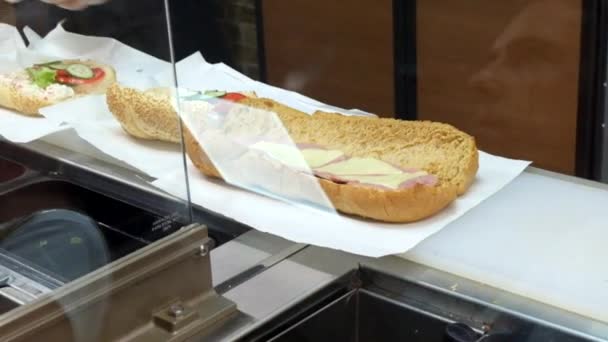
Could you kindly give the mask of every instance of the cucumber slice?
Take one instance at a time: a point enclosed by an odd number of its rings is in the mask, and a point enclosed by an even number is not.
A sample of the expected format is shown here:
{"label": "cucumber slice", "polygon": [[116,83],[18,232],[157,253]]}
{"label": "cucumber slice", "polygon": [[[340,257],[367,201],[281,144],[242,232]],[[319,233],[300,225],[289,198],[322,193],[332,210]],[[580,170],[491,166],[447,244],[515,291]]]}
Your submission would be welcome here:
{"label": "cucumber slice", "polygon": [[65,64],[60,62],[57,63],[48,65],[51,69],[60,70],[65,70],[70,66],[69,64]]}
{"label": "cucumber slice", "polygon": [[197,93],[192,95],[182,97],[181,99],[185,100],[186,101],[205,101],[213,98],[201,93]]}
{"label": "cucumber slice", "polygon": [[204,94],[210,97],[220,97],[226,95],[226,93],[225,91],[213,90],[207,90],[209,91],[205,91]]}
{"label": "cucumber slice", "polygon": [[83,79],[87,79],[91,78],[95,75],[94,74],[93,70],[89,67],[85,65],[81,64],[72,64],[68,66],[67,65],[66,71],[71,75],[75,77]]}

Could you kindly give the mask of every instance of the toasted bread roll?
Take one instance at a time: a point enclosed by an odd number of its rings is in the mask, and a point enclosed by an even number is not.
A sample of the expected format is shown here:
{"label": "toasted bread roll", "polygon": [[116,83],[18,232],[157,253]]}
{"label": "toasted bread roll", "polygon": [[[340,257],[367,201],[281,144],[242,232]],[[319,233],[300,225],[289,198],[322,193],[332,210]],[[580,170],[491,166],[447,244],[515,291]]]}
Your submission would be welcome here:
{"label": "toasted bread roll", "polygon": [[295,199],[310,200],[310,174],[295,171],[287,167],[277,167],[276,163],[261,158],[253,159],[245,152],[230,161],[223,160],[215,165],[208,152],[214,150],[213,156],[223,155],[222,150],[213,148],[221,140],[235,140],[260,136],[262,140],[282,140],[287,134],[294,144],[314,144],[342,151],[350,157],[372,158],[408,169],[422,170],[438,178],[435,185],[422,184],[396,189],[352,183],[345,184],[318,177],[314,177],[335,209],[342,212],[385,222],[412,222],[431,216],[449,205],[457,196],[465,193],[472,183],[478,170],[478,153],[474,138],[447,124],[366,117],[350,117],[337,114],[320,112],[310,115],[300,112],[269,99],[245,99],[228,115],[220,132],[214,132],[213,136],[202,137],[200,133],[185,130],[186,151],[196,167],[207,176],[222,178],[222,168],[242,170],[240,182],[263,188],[276,194]]}
{"label": "toasted bread roll", "polygon": [[[366,117],[350,117],[332,113],[319,112],[309,115],[270,99],[247,96],[226,107],[219,121],[204,114],[211,112],[204,101],[185,101],[181,106],[193,105],[197,115],[191,116],[185,110],[184,140],[188,156],[196,167],[206,176],[222,179],[251,190],[260,189],[290,200],[313,202],[318,205],[328,205],[341,212],[384,222],[413,222],[436,214],[468,190],[478,170],[478,153],[474,138],[447,124]],[[355,158],[393,165],[397,173],[422,173],[426,176],[407,182],[407,186],[393,186],[368,183],[358,180],[353,182],[351,176],[326,177],[311,170],[305,171],[293,168],[250,148],[253,141],[285,141],[289,144],[312,145],[343,152],[346,160]],[[168,89],[155,89],[144,92],[115,85],[110,88],[107,98],[110,109],[127,133],[140,138],[176,142],[180,141],[178,117],[172,106]],[[425,177],[433,177],[434,182],[425,182]]]}
{"label": "toasted bread roll", "polygon": [[171,103],[171,96],[168,88],[155,88],[142,92],[115,84],[109,88],[106,96],[109,109],[125,131],[135,137],[148,140],[157,140],[175,143],[179,143],[181,140],[178,117]]}

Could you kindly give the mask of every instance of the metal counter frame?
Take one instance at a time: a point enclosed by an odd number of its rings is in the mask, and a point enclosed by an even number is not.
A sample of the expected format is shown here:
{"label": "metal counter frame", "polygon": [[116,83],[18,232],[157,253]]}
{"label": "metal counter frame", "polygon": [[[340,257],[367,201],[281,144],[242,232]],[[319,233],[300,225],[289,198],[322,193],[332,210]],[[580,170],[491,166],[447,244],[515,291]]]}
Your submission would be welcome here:
{"label": "metal counter frame", "polygon": [[[211,251],[213,281],[214,287],[222,287],[220,293],[234,302],[250,319],[225,326],[213,336],[213,340],[231,340],[244,335],[298,302],[353,270],[363,266],[418,284],[505,311],[593,340],[608,340],[608,324],[596,321],[492,287],[397,257],[369,258],[324,248],[297,244],[272,235],[251,230],[227,218],[212,218],[216,224],[225,224],[236,238]],[[2,155],[16,159],[23,158],[26,150],[29,159],[38,156],[51,157],[57,163],[50,170],[65,170],[67,166],[81,169],[86,172],[79,173],[81,182],[104,179],[112,185],[104,190],[123,192],[128,188],[152,194],[159,198],[172,198],[145,182],[150,178],[106,161],[101,161],[85,154],[73,152],[44,141],[15,145],[0,140]],[[608,186],[572,177],[557,174],[529,167],[528,172],[604,189]],[[38,167],[50,167],[47,161]],[[290,281],[277,282],[277,279],[289,279]],[[493,304],[500,298],[500,306]],[[34,165],[41,161],[31,160]],[[457,289],[453,288],[454,283],[459,285]]]}

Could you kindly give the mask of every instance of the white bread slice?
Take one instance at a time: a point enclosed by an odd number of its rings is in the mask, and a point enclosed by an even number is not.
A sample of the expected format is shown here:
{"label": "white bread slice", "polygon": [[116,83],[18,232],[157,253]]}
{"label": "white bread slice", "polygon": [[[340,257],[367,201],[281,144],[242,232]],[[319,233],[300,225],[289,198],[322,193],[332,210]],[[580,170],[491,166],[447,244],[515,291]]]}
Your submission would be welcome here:
{"label": "white bread slice", "polygon": [[[473,181],[478,169],[478,153],[474,138],[447,124],[366,117],[349,117],[338,114],[318,112],[311,116],[269,99],[245,99],[238,103],[251,109],[237,108],[228,115],[221,131],[205,138],[205,151],[201,146],[201,136],[185,129],[186,150],[194,165],[205,175],[218,178],[223,177],[206,153],[209,149],[229,151],[238,156],[232,168],[236,170],[240,168],[243,181],[259,186],[276,194],[290,198],[309,200],[311,176],[271,164],[261,159],[251,160],[251,155],[245,151],[233,152],[240,147],[222,141],[222,136],[280,138],[285,128],[294,143],[317,144],[327,148],[340,150],[350,156],[376,158],[404,168],[420,169],[438,177],[438,183],[433,186],[418,184],[410,188],[395,190],[349,184],[340,184],[324,179],[315,178],[335,208],[341,212],[387,222],[412,222],[431,216],[446,207],[459,195],[465,193]],[[214,148],[213,144],[224,144],[221,149]],[[280,123],[268,122],[278,118]]]}
{"label": "white bread slice", "polygon": [[104,70],[105,74],[104,78],[98,82],[87,84],[72,86],[69,95],[63,96],[54,96],[53,90],[67,86],[52,86],[46,90],[39,88],[30,81],[26,71],[22,70],[0,76],[0,106],[15,110],[23,114],[31,116],[40,116],[39,109],[48,106],[67,100],[81,96],[92,94],[104,94],[108,87],[116,81],[116,75],[114,69],[110,66],[90,60],[79,61],[75,60],[65,60],[64,63],[76,62],[87,65],[93,68],[100,68]]}

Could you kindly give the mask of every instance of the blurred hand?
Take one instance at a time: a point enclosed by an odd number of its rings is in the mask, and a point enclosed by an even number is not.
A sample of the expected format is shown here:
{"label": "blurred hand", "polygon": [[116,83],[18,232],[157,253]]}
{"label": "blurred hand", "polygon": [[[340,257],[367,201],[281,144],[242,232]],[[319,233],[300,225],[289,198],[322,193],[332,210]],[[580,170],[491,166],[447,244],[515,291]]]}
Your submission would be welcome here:
{"label": "blurred hand", "polygon": [[[87,7],[94,5],[98,5],[106,2],[108,0],[40,0],[40,1],[58,6],[59,7],[70,10],[81,10]],[[23,0],[4,0],[10,3],[17,3]]]}
{"label": "blurred hand", "polygon": [[53,4],[59,7],[70,10],[81,10],[92,5],[98,5],[106,2],[108,0],[40,0],[46,3]]}

